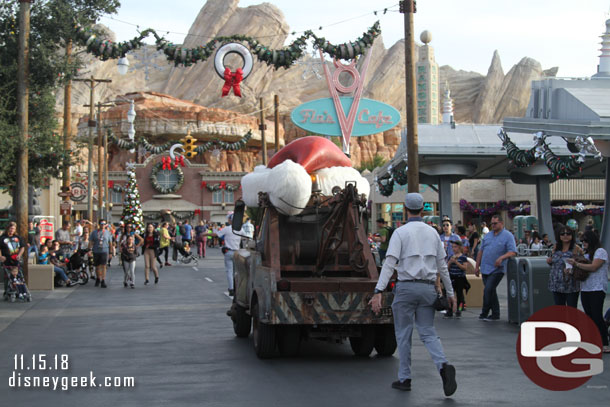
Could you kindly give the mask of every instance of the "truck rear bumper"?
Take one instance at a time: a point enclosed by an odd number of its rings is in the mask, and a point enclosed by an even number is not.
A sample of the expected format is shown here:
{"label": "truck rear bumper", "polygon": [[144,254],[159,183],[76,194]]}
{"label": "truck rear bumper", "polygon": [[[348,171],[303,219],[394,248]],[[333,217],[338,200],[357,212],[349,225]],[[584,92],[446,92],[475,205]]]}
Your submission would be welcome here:
{"label": "truck rear bumper", "polygon": [[383,293],[382,303],[384,307],[381,314],[375,316],[368,302],[373,294],[368,292],[316,292],[312,293],[300,292],[275,292],[272,301],[269,323],[274,324],[291,324],[312,325],[331,324],[335,325],[356,324],[392,324],[393,320],[390,306],[393,299],[393,293]]}

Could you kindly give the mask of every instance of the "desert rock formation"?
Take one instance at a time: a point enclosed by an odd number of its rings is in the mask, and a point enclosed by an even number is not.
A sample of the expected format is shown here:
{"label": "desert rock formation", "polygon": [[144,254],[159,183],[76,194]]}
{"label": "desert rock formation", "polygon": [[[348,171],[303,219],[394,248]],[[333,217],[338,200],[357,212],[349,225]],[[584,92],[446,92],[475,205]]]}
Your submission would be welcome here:
{"label": "desert rock formation", "polygon": [[[96,100],[109,100],[129,92],[152,91],[166,94],[204,106],[251,114],[259,110],[259,98],[263,97],[267,108],[273,107],[273,94],[280,95],[282,120],[287,142],[305,133],[290,124],[289,113],[294,107],[306,101],[329,96],[325,81],[308,72],[307,64],[300,64],[289,69],[276,71],[261,62],[255,62],[252,73],[242,84],[242,99],[232,95],[222,98],[220,94],[223,83],[214,70],[212,59],[187,68],[173,66],[152,45],[128,54],[133,70],[123,77],[118,75],[115,61],[102,62],[89,57],[83,77],[93,76],[112,79],[113,83],[101,85],[96,92]],[[524,115],[529,98],[531,80],[556,74],[556,68],[544,72],[539,62],[526,57],[504,74],[497,50],[493,55],[487,75],[457,70],[445,65],[440,68],[441,95],[446,80],[454,99],[454,115],[457,123],[500,123],[503,117]],[[243,8],[239,8],[239,0],[208,0],[196,18],[185,41],[185,46],[192,47],[205,43],[210,37],[232,34],[245,34],[262,39],[270,47],[281,48],[291,30],[277,6],[267,3]],[[372,50],[373,55],[367,75],[364,96],[390,104],[401,112],[405,112],[404,51],[404,39],[386,49],[381,37],[376,40]],[[398,130],[353,140],[352,159],[355,166],[377,154],[390,159],[399,144]],[[89,90],[84,84],[74,83],[73,101],[75,121],[87,111],[77,107],[89,102]],[[304,62],[316,63],[320,58],[308,55],[303,58]],[[63,100],[63,92],[58,92],[58,110]],[[272,118],[273,109],[266,111],[268,120]]]}

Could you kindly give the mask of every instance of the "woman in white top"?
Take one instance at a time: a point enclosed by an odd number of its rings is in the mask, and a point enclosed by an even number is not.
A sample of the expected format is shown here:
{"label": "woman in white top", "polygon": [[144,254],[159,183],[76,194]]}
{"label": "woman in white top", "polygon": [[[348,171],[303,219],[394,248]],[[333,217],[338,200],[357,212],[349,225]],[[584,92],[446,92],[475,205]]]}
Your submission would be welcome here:
{"label": "woman in white top", "polygon": [[592,231],[585,231],[582,242],[586,257],[591,260],[591,264],[585,264],[574,262],[573,258],[566,261],[590,273],[587,279],[581,283],[581,301],[584,311],[596,324],[600,332],[602,340],[604,353],[610,353],[610,347],[608,341],[608,333],[603,316],[603,305],[606,293],[608,282],[608,254],[605,249],[601,248],[598,234]]}

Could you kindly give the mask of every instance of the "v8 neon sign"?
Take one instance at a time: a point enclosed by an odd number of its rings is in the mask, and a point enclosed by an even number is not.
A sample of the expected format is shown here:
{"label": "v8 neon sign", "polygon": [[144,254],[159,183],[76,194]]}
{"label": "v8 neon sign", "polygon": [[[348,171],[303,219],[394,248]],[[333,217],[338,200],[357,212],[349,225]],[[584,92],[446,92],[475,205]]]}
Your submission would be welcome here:
{"label": "v8 neon sign", "polygon": [[[319,52],[327,83],[336,111],[339,123],[341,129],[343,152],[349,156],[350,141],[363,89],[364,81],[371,55],[370,48],[367,52],[360,72],[355,68],[356,60],[354,59],[350,64],[346,65],[333,58],[333,63],[336,69],[332,75],[325,61],[323,52],[320,49]],[[346,115],[338,93],[346,94],[354,92],[353,101],[349,110],[348,115]],[[342,72],[347,72],[353,79],[353,83],[349,86],[343,86],[339,81],[339,77]]]}

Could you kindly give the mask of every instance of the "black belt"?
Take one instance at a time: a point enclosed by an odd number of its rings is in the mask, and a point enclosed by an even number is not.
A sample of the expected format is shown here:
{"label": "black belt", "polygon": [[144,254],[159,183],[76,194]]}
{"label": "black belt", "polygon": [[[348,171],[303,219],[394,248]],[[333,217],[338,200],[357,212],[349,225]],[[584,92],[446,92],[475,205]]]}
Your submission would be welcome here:
{"label": "black belt", "polygon": [[415,280],[400,280],[397,282],[401,283],[405,282],[414,283],[421,283],[433,285],[435,284],[435,281],[433,280],[417,279],[413,279]]}

